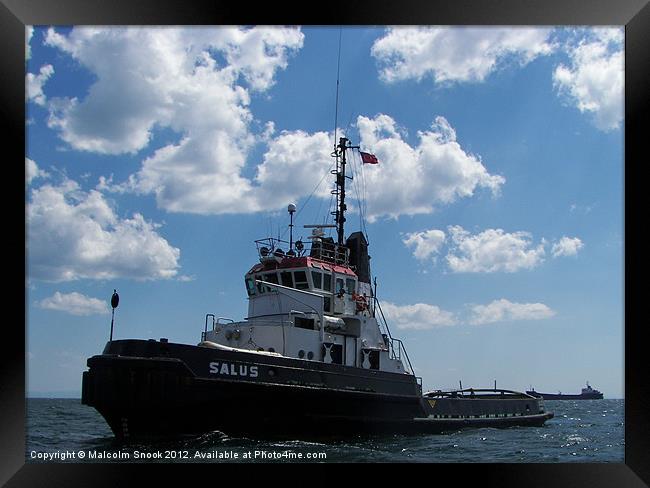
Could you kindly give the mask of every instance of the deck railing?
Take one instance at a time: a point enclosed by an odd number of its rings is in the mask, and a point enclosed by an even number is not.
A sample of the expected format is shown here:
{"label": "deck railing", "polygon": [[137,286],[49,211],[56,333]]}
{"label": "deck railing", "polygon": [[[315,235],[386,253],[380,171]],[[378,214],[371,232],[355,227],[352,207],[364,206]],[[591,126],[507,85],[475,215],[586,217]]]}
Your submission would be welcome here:
{"label": "deck railing", "polygon": [[464,388],[466,389],[450,390],[435,390],[424,393],[424,396],[428,398],[456,398],[460,397],[465,398],[497,398],[501,397],[516,398],[535,399],[535,397],[519,391],[503,389],[485,388]]}
{"label": "deck railing", "polygon": [[307,256],[324,261],[339,265],[349,265],[349,250],[346,246],[340,245],[327,239],[322,239],[306,242],[296,241],[292,250],[289,242],[278,238],[263,238],[255,241],[259,256],[263,259],[281,259],[287,257],[300,257]]}
{"label": "deck railing", "polygon": [[[400,339],[390,337],[388,338],[389,344],[389,353],[391,359],[395,359],[400,361],[407,366],[411,374],[415,374],[415,373],[409,358],[405,347],[403,343]],[[405,361],[402,359],[404,357]]]}

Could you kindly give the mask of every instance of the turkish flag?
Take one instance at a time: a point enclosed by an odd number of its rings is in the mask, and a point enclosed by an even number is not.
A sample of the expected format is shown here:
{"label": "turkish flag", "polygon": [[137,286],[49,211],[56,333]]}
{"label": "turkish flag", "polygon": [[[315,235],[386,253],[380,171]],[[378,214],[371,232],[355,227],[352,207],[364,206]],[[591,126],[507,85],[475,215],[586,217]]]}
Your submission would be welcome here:
{"label": "turkish flag", "polygon": [[376,156],[373,154],[362,152],[360,151],[361,158],[363,163],[373,164],[377,164],[379,163]]}

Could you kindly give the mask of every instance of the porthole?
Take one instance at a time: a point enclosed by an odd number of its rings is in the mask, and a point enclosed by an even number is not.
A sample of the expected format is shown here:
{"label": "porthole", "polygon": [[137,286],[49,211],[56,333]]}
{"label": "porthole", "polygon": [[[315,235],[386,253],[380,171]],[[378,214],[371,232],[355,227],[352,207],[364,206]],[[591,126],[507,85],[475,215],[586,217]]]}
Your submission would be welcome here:
{"label": "porthole", "polygon": [[305,352],[304,350],[300,350],[298,353],[298,357],[302,359],[303,358],[305,357]]}
{"label": "porthole", "polygon": [[313,359],[314,355],[315,354],[311,351],[310,350],[307,354],[307,358],[310,360]]}

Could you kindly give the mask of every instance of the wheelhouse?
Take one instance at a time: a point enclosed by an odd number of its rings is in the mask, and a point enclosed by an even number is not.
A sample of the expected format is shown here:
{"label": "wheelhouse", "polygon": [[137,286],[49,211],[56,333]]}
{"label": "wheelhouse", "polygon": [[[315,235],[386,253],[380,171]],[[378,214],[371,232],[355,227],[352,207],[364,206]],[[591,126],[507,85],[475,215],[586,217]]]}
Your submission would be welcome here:
{"label": "wheelhouse", "polygon": [[357,294],[362,295],[359,289],[358,276],[348,267],[325,262],[309,257],[295,257],[293,258],[284,258],[278,262],[256,265],[245,276],[246,291],[250,300],[274,292],[273,288],[260,282],[278,284],[290,288],[307,291],[323,296],[324,300],[324,313],[337,313],[331,308],[334,298],[353,300]]}

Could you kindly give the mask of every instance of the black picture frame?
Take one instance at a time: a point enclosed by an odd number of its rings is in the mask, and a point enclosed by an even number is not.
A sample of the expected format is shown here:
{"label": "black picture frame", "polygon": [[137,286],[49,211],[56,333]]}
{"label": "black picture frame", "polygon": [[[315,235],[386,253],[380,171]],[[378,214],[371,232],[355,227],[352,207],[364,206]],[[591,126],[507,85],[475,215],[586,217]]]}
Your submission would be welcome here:
{"label": "black picture frame", "polygon": [[[645,380],[644,356],[647,349],[642,339],[644,324],[634,316],[635,305],[641,302],[641,289],[635,285],[635,277],[642,276],[644,263],[633,259],[642,240],[637,229],[644,219],[634,219],[634,213],[642,213],[639,165],[649,160],[642,148],[649,115],[650,61],[650,4],[645,0],[399,0],[353,0],[311,4],[307,2],[228,2],[221,0],[123,0],[108,2],[100,0],[3,0],[0,4],[0,37],[3,48],[0,64],[2,127],[11,152],[4,168],[10,167],[4,193],[9,196],[11,213],[17,223],[24,221],[24,206],[18,204],[20,188],[25,188],[18,175],[24,147],[19,141],[25,140],[24,70],[25,25],[218,25],[222,24],[359,25],[429,24],[442,25],[617,25],[626,27],[625,122],[625,288],[625,456],[625,463],[598,464],[502,464],[438,465],[415,471],[423,479],[411,478],[401,482],[448,483],[449,475],[455,483],[506,486],[565,486],[578,487],[643,486],[650,482],[649,386]],[[57,464],[25,464],[25,335],[5,307],[5,343],[1,353],[0,409],[0,482],[12,486],[120,486],[133,483],[135,477],[145,476],[151,485],[158,479],[167,479],[172,471],[188,477],[186,482],[198,484],[200,474],[210,475],[214,483],[224,482],[216,477],[222,468],[209,465]],[[25,256],[25,247],[13,236],[5,259],[20,268],[18,256]],[[354,482],[377,482],[387,473],[377,465]],[[269,483],[269,478],[253,476],[248,465],[246,479]],[[6,279],[5,297],[18,286]],[[304,475],[286,480],[292,482],[310,482]],[[20,224],[14,224],[12,234],[20,234]],[[332,466],[325,465],[323,472],[332,472]],[[317,475],[310,466],[310,477]]]}

